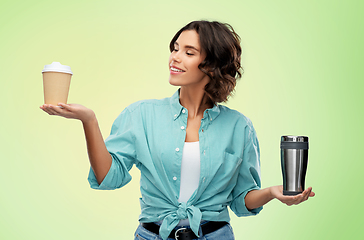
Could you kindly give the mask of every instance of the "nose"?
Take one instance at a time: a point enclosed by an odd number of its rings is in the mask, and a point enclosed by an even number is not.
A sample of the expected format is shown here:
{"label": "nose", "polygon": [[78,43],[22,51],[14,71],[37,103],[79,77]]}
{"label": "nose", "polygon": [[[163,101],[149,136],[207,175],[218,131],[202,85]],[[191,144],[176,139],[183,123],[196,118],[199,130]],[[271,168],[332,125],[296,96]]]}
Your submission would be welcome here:
{"label": "nose", "polygon": [[180,62],[179,52],[177,51],[173,51],[170,56],[172,62]]}

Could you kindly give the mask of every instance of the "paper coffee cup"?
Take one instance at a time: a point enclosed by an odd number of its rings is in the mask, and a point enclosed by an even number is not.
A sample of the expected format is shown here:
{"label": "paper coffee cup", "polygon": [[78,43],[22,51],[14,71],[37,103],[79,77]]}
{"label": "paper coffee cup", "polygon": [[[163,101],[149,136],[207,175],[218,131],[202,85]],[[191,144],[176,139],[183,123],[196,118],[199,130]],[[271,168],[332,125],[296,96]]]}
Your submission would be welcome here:
{"label": "paper coffee cup", "polygon": [[42,72],[43,76],[44,100],[45,104],[49,104],[56,105],[59,103],[67,103],[68,94],[70,85],[71,77],[73,74],[70,67],[63,65],[58,62],[54,62],[49,65],[45,65]]}

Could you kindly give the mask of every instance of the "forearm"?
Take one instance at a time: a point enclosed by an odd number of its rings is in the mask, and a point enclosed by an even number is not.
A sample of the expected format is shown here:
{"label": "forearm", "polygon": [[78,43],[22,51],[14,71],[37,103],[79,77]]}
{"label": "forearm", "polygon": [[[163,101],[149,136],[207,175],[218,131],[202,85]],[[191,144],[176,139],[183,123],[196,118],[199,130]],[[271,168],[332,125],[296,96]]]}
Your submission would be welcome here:
{"label": "forearm", "polygon": [[270,188],[264,188],[266,189],[254,190],[250,191],[245,197],[245,204],[248,209],[254,209],[260,207],[264,205],[270,201],[274,198],[271,193]]}
{"label": "forearm", "polygon": [[93,117],[92,119],[86,122],[82,122],[83,124],[85,135],[88,153],[89,158],[91,166],[95,174],[97,180],[99,184],[101,183],[107,174],[111,166],[112,158],[105,145],[96,117]]}

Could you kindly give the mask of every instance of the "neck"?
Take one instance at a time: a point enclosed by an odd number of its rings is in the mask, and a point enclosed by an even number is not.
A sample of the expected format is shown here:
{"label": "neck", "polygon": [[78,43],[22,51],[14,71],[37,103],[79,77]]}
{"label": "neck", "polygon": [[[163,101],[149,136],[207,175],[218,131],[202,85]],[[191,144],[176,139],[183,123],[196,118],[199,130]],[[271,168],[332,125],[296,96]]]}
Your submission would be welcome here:
{"label": "neck", "polygon": [[210,108],[213,106],[209,99],[207,95],[205,94],[204,89],[195,88],[184,86],[182,86],[180,90],[180,102],[183,107],[185,107],[188,111],[188,117],[192,118],[201,117],[206,109]]}

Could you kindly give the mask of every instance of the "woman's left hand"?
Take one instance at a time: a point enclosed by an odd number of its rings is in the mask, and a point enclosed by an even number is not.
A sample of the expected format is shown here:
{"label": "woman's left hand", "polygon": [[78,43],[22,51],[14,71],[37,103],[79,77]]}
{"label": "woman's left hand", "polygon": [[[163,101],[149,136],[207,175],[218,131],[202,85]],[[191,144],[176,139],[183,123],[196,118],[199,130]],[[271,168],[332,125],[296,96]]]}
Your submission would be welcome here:
{"label": "woman's left hand", "polygon": [[293,196],[289,196],[283,195],[283,186],[281,185],[279,186],[272,186],[270,189],[272,196],[272,197],[277,199],[283,203],[289,206],[299,204],[305,201],[310,197],[316,196],[314,195],[316,194],[312,191],[312,187],[310,187],[305,190],[300,194]]}

